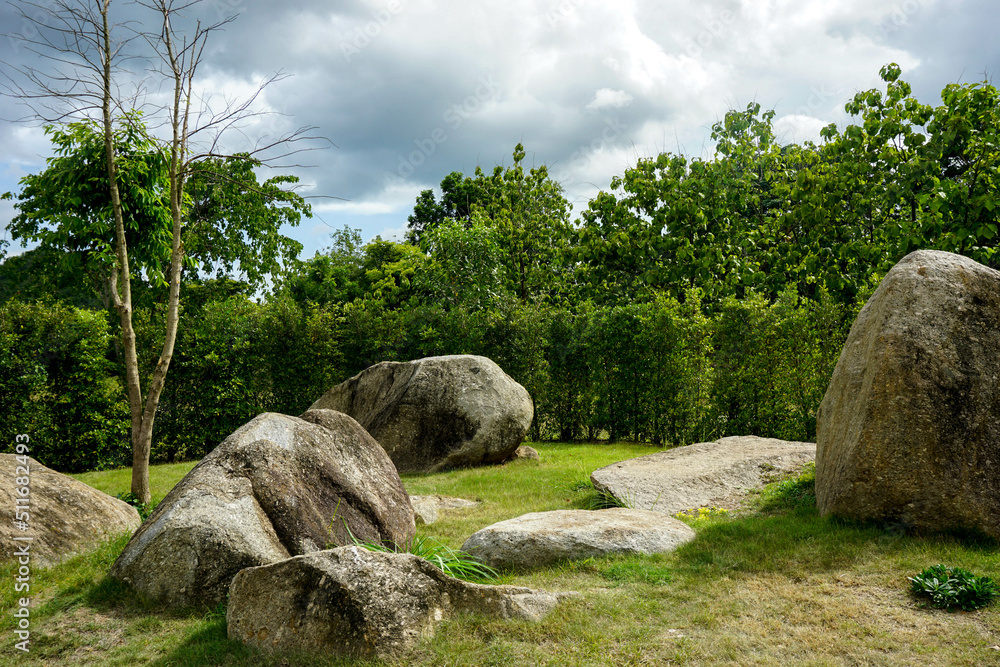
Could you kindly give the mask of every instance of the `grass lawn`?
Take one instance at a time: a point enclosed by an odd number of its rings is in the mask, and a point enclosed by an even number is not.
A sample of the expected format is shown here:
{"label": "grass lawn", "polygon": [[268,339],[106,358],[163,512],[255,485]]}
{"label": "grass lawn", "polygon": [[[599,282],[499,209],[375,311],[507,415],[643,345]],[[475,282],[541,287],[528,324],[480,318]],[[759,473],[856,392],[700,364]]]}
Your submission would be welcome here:
{"label": "grass lawn", "polygon": [[[958,536],[912,536],[886,528],[819,519],[808,476],[776,484],[754,498],[749,509],[730,515],[689,519],[698,538],[672,554],[652,557],[622,557],[563,564],[528,573],[504,573],[503,582],[555,590],[581,591],[539,624],[462,616],[443,622],[435,634],[397,662],[406,665],[1000,665],[1000,604],[969,613],[926,609],[908,593],[907,577],[938,563],[1000,578],[1000,545]],[[14,651],[12,607],[16,603],[12,584],[0,591],[0,633],[5,636],[0,665],[355,665],[323,656],[290,659],[263,657],[227,638],[223,608],[171,612],[141,601],[127,588],[104,577],[125,542],[120,539],[54,568],[32,572],[31,653]],[[483,500],[476,509],[448,514],[419,532],[455,548],[482,526],[531,511],[585,507],[593,496],[588,474],[606,464],[656,451],[648,446],[592,444],[535,444],[543,459],[402,479],[410,494],[438,494]],[[112,495],[129,490],[128,470],[80,474],[76,477]],[[193,464],[158,466],[151,471],[154,501],[160,499]],[[13,581],[13,567],[0,568],[3,581]]]}

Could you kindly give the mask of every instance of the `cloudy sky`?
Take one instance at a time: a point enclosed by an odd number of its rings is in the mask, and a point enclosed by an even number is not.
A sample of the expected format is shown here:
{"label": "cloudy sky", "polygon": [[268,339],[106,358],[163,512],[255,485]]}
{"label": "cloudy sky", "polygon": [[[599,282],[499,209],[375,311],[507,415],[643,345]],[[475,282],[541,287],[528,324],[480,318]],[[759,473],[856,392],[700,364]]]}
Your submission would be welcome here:
{"label": "cloudy sky", "polygon": [[[640,158],[663,152],[711,155],[710,127],[728,111],[755,102],[776,111],[776,127],[784,143],[818,139],[819,129],[830,122],[844,122],[843,104],[858,91],[877,86],[880,66],[896,61],[921,101],[936,104],[946,83],[992,80],[1000,66],[1000,10],[993,0],[517,0],[477,2],[461,0],[203,0],[199,17],[206,22],[231,13],[240,17],[211,39],[197,87],[213,105],[252,94],[260,81],[280,71],[290,76],[265,88],[257,107],[277,114],[244,127],[243,138],[260,139],[308,125],[334,145],[295,157],[304,166],[285,169],[300,176],[317,215],[288,233],[304,243],[306,256],[327,245],[330,232],[345,225],[360,229],[364,238],[400,236],[419,191],[437,186],[446,173],[510,163],[514,145],[524,143],[528,164],[545,165],[564,187],[577,215],[593,195]],[[42,168],[49,146],[37,126],[0,122],[0,192],[17,189],[17,178]],[[11,35],[30,34],[31,27],[6,4],[0,11],[0,60],[14,64],[30,63],[30,56]],[[11,99],[0,99],[0,118],[21,117]],[[0,202],[0,222],[12,216],[11,202]],[[118,0],[130,18],[153,22]],[[228,141],[235,148],[244,140],[234,135]]]}

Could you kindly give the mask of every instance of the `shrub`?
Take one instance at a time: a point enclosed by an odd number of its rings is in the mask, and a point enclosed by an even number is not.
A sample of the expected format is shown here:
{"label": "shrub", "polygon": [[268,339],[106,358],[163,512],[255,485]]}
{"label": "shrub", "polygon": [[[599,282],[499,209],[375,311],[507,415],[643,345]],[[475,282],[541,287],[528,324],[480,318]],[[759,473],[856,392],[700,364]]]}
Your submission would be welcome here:
{"label": "shrub", "polygon": [[822,399],[845,339],[842,309],[822,291],[818,300],[803,300],[790,287],[772,304],[762,296],[752,293],[742,300],[727,299],[715,319],[714,385],[713,396],[722,425],[723,435],[756,435],[791,440],[815,440],[816,411]]}
{"label": "shrub", "polygon": [[948,568],[941,564],[929,567],[919,574],[909,578],[912,593],[921,599],[928,600],[931,606],[951,610],[958,608],[969,611],[989,605],[1000,593],[1000,588],[988,577],[978,577],[961,568]]}
{"label": "shrub", "polygon": [[5,415],[0,427],[0,437],[9,451],[18,432],[31,436],[31,454],[44,465],[63,472],[77,472],[118,467],[127,463],[129,451],[129,412],[124,392],[108,357],[113,339],[105,313],[79,309],[61,304],[8,302],[0,306],[0,414]]}

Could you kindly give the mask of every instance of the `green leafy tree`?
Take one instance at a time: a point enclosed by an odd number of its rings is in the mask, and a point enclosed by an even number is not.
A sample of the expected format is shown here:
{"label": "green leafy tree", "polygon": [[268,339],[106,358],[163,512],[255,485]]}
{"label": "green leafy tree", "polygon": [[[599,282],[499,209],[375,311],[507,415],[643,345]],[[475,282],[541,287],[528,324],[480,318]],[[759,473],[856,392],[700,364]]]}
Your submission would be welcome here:
{"label": "green leafy tree", "polygon": [[331,234],[333,245],[322,253],[318,252],[309,260],[297,260],[288,267],[275,293],[286,294],[299,304],[312,303],[319,304],[351,302],[364,296],[363,280],[364,276],[364,246],[359,230],[346,227]]}
{"label": "green leafy tree", "polygon": [[253,289],[262,286],[267,278],[276,274],[297,257],[302,248],[300,243],[281,234],[279,230],[284,225],[297,226],[303,216],[311,215],[310,206],[293,189],[299,181],[295,176],[281,175],[259,182],[254,170],[262,165],[261,161],[245,152],[223,158],[210,158],[192,163],[185,184],[185,222],[183,230],[186,257],[197,270],[220,277],[237,272]]}
{"label": "green leafy tree", "polygon": [[545,164],[526,170],[522,163],[526,154],[520,142],[514,149],[512,166],[507,168],[497,166],[488,177],[480,167],[476,169],[476,181],[482,193],[478,204],[473,206],[473,210],[480,210],[498,232],[508,281],[513,292],[522,302],[535,298],[558,295],[570,277],[568,249],[573,230],[569,222],[571,206],[563,195],[561,185],[550,178]]}
{"label": "green leafy tree", "polygon": [[709,303],[765,284],[772,268],[774,219],[786,206],[781,187],[792,175],[786,153],[777,145],[771,125],[774,111],[762,111],[758,104],[750,104],[745,111],[732,111],[713,126],[712,137],[717,143],[713,160],[692,159],[667,153],[638,161],[637,165],[611,181],[611,192],[600,192],[583,214],[578,256],[588,267],[586,278],[595,299],[615,301],[621,293],[632,299],[648,300],[661,291],[681,300],[688,289],[700,288]]}
{"label": "green leafy tree", "polygon": [[[103,303],[109,308],[116,260],[113,202],[109,194],[105,138],[99,124],[93,121],[80,121],[64,126],[46,126],[45,131],[52,141],[54,156],[48,159],[44,171],[22,177],[14,208],[19,212],[7,226],[12,238],[23,243],[36,242],[48,252],[71,253],[76,257],[65,259],[66,265],[76,260],[93,279]],[[138,115],[133,113],[116,126],[113,137],[117,163],[116,184],[122,211],[125,241],[134,251],[133,268],[148,279],[163,281],[169,258],[169,217],[165,163],[156,143],[146,132]]]}
{"label": "green leafy tree", "polygon": [[428,242],[440,244],[440,236],[428,237],[429,233],[441,226],[460,224],[467,229],[494,230],[492,235],[502,251],[500,257],[505,288],[522,301],[538,298],[553,298],[566,292],[572,275],[572,264],[568,252],[569,244],[574,237],[573,228],[569,221],[571,206],[565,198],[560,184],[550,178],[546,165],[527,169],[522,165],[526,154],[520,142],[513,151],[513,165],[509,167],[497,166],[488,174],[478,166],[472,178],[453,171],[441,182],[442,196],[439,202],[430,189],[421,193],[409,221],[408,239],[426,248]]}
{"label": "green leafy tree", "polygon": [[440,184],[441,199],[437,201],[433,190],[423,190],[417,198],[413,213],[408,218],[407,241],[416,245],[422,245],[424,235],[446,221],[455,221],[468,224],[471,220],[473,207],[481,202],[482,194],[479,183],[457,171],[447,175]]}
{"label": "green leafy tree", "polygon": [[471,310],[493,310],[511,296],[507,288],[500,232],[488,224],[481,212],[475,211],[468,225],[453,221],[445,222],[436,226],[424,234],[424,244],[430,260],[419,277],[420,283],[426,286],[430,300],[451,307],[461,306]]}
{"label": "green leafy tree", "polygon": [[105,287],[102,279],[87,270],[80,253],[63,252],[47,246],[41,246],[16,255],[8,256],[0,266],[0,304],[15,299],[22,302],[34,302],[45,299],[53,299],[76,307],[96,309],[109,304],[98,298]]}

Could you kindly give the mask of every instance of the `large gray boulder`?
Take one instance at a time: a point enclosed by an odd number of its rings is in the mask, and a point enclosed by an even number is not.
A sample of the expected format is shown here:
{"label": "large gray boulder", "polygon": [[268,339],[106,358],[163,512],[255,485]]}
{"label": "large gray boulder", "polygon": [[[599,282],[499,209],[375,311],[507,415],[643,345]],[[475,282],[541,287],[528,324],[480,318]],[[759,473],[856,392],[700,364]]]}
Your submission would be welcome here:
{"label": "large gray boulder", "polygon": [[127,582],[144,595],[174,606],[212,605],[224,599],[231,580],[241,569],[275,562],[335,545],[352,544],[350,533],[359,540],[403,545],[415,535],[414,513],[394,466],[379,445],[351,417],[328,410],[308,411],[299,418],[264,412],[232,434],[192,469],[163,500],[126,547],[111,569],[111,576]]}
{"label": "large gray boulder", "polygon": [[695,537],[694,531],[683,522],[658,512],[620,508],[601,510],[562,510],[531,513],[494,524],[474,533],[462,546],[463,550],[491,567],[502,568],[529,569],[567,560],[577,560],[619,554],[650,554],[670,552]]}
{"label": "large gray boulder", "polygon": [[142,522],[135,508],[68,476],[48,468],[31,457],[0,453],[0,536],[0,540],[5,546],[0,556],[0,562],[29,559],[28,565],[42,567],[56,564],[97,545],[101,540],[124,533],[132,533]]}
{"label": "large gray boulder", "polygon": [[592,473],[591,480],[597,490],[614,497],[628,507],[651,510],[672,515],[685,510],[714,505],[763,485],[780,475],[797,471],[815,459],[816,444],[788,441],[752,436],[731,436],[716,441],[679,447],[609,465]]}
{"label": "large gray boulder", "polygon": [[400,472],[430,472],[450,468],[503,462],[511,456],[525,436],[533,418],[533,405],[528,392],[488,358],[471,355],[456,355],[426,358],[408,362],[382,362],[371,367],[330,390],[312,405],[310,409],[332,409],[351,415],[384,447]]}
{"label": "large gray boulder", "polygon": [[451,578],[425,560],[411,554],[370,552],[360,547],[344,547],[297,557],[267,566],[242,570],[234,579],[228,596],[227,625],[229,637],[268,653],[330,654],[363,658],[392,658],[433,633],[437,624],[455,612],[477,613],[495,617],[535,621],[545,617],[566,594],[545,592],[513,586],[490,586],[469,583]]}
{"label": "large gray boulder", "polygon": [[1000,274],[965,257],[938,251],[918,251],[905,256],[889,273],[861,311],[850,332],[818,414],[816,490],[819,511],[824,515],[884,521],[925,530],[973,528],[1000,539]]}

